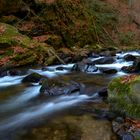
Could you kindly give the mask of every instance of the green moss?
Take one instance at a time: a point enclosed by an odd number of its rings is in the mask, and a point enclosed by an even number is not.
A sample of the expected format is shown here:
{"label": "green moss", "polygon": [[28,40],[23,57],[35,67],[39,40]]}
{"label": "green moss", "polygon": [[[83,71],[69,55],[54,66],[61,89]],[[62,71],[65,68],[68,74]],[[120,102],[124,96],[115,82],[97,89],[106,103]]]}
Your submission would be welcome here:
{"label": "green moss", "polygon": [[90,12],[88,7],[86,7],[85,1],[81,0],[72,1],[73,0],[58,0],[54,3],[49,5],[47,4],[40,16],[44,18],[46,25],[47,23],[46,30],[51,30],[52,33],[59,36],[62,38],[63,46],[68,47],[72,47],[77,45],[81,47],[85,46],[87,44],[91,44],[96,42],[95,32],[94,28],[93,19],[94,19],[92,14]]}
{"label": "green moss", "polygon": [[112,111],[119,112],[122,114],[125,114],[129,116],[136,117],[140,118],[140,95],[139,90],[140,80],[140,76],[137,76],[125,82],[121,82],[123,81],[125,77],[121,77],[113,79],[109,84],[108,89],[108,91],[109,95],[108,100],[110,104],[110,108]]}
{"label": "green moss", "polygon": [[29,65],[33,65],[37,62],[37,58],[35,54],[34,55],[32,51],[27,52],[29,53],[21,54],[17,54],[12,60],[19,63],[17,64],[20,66]]}
{"label": "green moss", "polygon": [[[122,78],[120,77],[117,78],[113,79],[111,83],[109,84],[108,88],[110,92],[115,92],[116,95],[117,93],[119,97],[120,96],[122,95],[123,96],[125,94],[129,94],[131,90],[130,85],[129,87],[130,83],[128,83],[122,84],[121,81]],[[114,93],[112,93],[109,95],[113,95]]]}
{"label": "green moss", "polygon": [[135,140],[140,140],[140,137],[135,137]]}
{"label": "green moss", "polygon": [[29,46],[29,45],[31,42],[30,38],[28,38],[28,37],[21,34],[20,34],[16,28],[8,24],[2,23],[0,23],[0,25],[2,32],[0,35],[0,42],[1,46],[7,46],[16,45],[20,45],[25,47]]}
{"label": "green moss", "polygon": [[129,31],[125,33],[121,33],[119,36],[119,39],[120,43],[124,45],[128,45],[133,44],[133,41],[132,41],[135,35],[134,32],[131,32]]}

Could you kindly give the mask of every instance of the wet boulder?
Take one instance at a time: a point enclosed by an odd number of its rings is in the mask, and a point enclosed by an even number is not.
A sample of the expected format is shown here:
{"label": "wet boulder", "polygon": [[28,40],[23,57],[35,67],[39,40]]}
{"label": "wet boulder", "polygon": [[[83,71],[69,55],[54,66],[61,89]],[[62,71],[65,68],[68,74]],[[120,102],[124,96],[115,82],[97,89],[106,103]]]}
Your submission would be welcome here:
{"label": "wet boulder", "polygon": [[102,89],[98,91],[98,94],[99,96],[104,98],[108,97],[108,93],[107,88],[102,88]]}
{"label": "wet boulder", "polygon": [[134,61],[133,66],[137,68],[139,71],[140,69],[140,57],[138,58]]}
{"label": "wet boulder", "polygon": [[136,127],[138,126],[136,125],[140,123],[140,121],[135,119],[124,117],[125,118],[119,117],[115,118],[112,122],[112,127],[114,132],[118,135],[121,140],[135,140],[140,139],[140,132],[139,127]]}
{"label": "wet boulder", "polygon": [[135,140],[132,134],[128,133],[124,133],[126,134],[123,134],[121,138],[123,139],[121,140]]}
{"label": "wet boulder", "polygon": [[121,68],[122,71],[126,73],[134,73],[139,72],[139,69],[136,67],[132,65],[133,66],[125,66]]}
{"label": "wet boulder", "polygon": [[127,75],[129,76],[124,76],[113,79],[109,84],[108,89],[108,99],[110,106],[110,110],[114,112],[116,112],[123,115],[134,117],[140,117],[140,76],[138,75]]}
{"label": "wet boulder", "polygon": [[102,73],[109,74],[113,74],[117,73],[117,70],[112,68],[101,68],[99,69]]}
{"label": "wet boulder", "polygon": [[100,55],[95,53],[91,53],[90,52],[89,57],[96,58],[100,57]]}
{"label": "wet boulder", "polygon": [[7,72],[8,71],[3,71],[5,72],[0,72],[0,77],[3,77],[8,75]]}
{"label": "wet boulder", "polygon": [[27,70],[22,70],[12,69],[7,71],[8,75],[12,76],[16,76],[25,75],[27,72]]}
{"label": "wet boulder", "polygon": [[0,77],[3,77],[8,75],[8,73],[7,69],[9,68],[5,67],[0,67]]}
{"label": "wet boulder", "polygon": [[112,57],[105,57],[98,59],[93,62],[95,64],[111,64],[115,62],[115,59]]}
{"label": "wet boulder", "polygon": [[50,95],[67,95],[79,92],[80,93],[82,93],[84,89],[84,85],[74,81],[71,81],[65,82],[61,80],[53,80],[43,79],[41,89],[40,87],[40,92],[41,94]]}
{"label": "wet boulder", "polygon": [[123,59],[126,61],[132,61],[136,60],[136,56],[130,55],[132,54],[128,54],[126,55],[125,55]]}
{"label": "wet boulder", "polygon": [[88,59],[83,59],[82,61],[77,63],[72,67],[72,71],[76,71],[85,72],[95,72],[99,69],[92,63],[92,61]]}
{"label": "wet boulder", "polygon": [[122,67],[122,71],[126,72],[127,73],[133,73],[140,72],[140,58],[136,58],[138,59],[135,59],[132,66],[126,66]]}
{"label": "wet boulder", "polygon": [[32,73],[27,76],[23,78],[22,82],[25,83],[38,83],[43,77],[43,76],[37,73]]}

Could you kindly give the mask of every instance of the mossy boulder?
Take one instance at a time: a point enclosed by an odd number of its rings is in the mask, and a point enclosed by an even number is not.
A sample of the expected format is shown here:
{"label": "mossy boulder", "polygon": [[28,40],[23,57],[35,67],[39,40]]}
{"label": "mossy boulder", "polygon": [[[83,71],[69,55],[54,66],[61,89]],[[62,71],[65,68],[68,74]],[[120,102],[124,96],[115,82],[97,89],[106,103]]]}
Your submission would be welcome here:
{"label": "mossy boulder", "polygon": [[40,89],[40,93],[48,96],[49,94],[49,96],[51,95],[55,96],[53,95],[67,95],[79,92],[81,94],[83,93],[84,89],[84,85],[74,81],[63,81],[55,79],[53,80],[43,79],[41,82],[42,85]]}
{"label": "mossy boulder", "polygon": [[24,47],[28,46],[28,45],[30,42],[31,41],[30,38],[19,33],[17,29],[15,27],[8,24],[2,23],[0,23],[0,49],[2,46],[2,48],[6,46],[17,45],[17,44],[22,46],[26,46]]}
{"label": "mossy boulder", "polygon": [[111,112],[112,111],[114,111],[127,116],[136,117],[140,118],[140,75],[128,75],[130,76],[125,76],[116,78],[112,80],[109,84],[108,89],[108,98],[110,105]]}
{"label": "mossy boulder", "polygon": [[23,78],[22,82],[25,83],[38,83],[43,77],[43,76],[37,73],[32,73],[27,76]]}
{"label": "mossy boulder", "polygon": [[50,62],[50,60],[55,53],[55,50],[50,46],[46,43],[42,43],[36,40],[33,40],[27,36],[20,33],[18,31],[15,27],[8,24],[2,23],[0,23],[0,66],[7,65],[9,64],[10,65],[14,67],[17,66],[21,66],[39,64],[48,64],[52,63],[54,59]]}

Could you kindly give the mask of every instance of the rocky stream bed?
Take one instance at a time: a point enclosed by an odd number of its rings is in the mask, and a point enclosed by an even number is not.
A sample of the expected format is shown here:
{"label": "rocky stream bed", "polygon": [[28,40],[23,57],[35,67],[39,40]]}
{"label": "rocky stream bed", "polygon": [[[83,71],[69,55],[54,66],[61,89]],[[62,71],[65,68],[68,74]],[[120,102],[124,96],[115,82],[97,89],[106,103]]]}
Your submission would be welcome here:
{"label": "rocky stream bed", "polygon": [[[112,88],[108,89],[108,85],[111,80],[124,75],[124,85],[128,77],[134,77],[129,74],[135,74],[138,78],[140,70],[140,52],[132,52],[120,52],[110,55],[107,53],[93,54],[88,58],[74,64],[52,66],[42,67],[44,68],[17,69],[6,71],[2,71],[0,74],[0,140],[118,140],[116,139],[129,140],[140,139],[140,133],[139,116],[137,113],[137,109],[134,113],[120,112],[122,105],[119,109],[111,111],[110,106],[110,101],[107,99],[112,97],[110,91],[115,91]],[[138,103],[135,102],[136,109],[139,108],[139,100]],[[139,87],[137,86],[137,92]],[[118,89],[123,87],[117,87]]]}

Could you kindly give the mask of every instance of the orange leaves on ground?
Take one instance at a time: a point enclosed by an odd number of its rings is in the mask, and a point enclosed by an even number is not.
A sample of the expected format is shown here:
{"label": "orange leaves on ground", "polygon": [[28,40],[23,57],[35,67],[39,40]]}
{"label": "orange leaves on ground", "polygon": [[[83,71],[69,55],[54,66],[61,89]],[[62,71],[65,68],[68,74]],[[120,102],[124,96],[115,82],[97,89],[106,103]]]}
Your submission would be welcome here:
{"label": "orange leaves on ground", "polygon": [[18,25],[18,29],[21,31],[29,31],[33,28],[35,27],[35,23],[32,21],[27,21],[25,22],[21,23],[23,24]]}
{"label": "orange leaves on ground", "polygon": [[6,28],[4,25],[0,25],[0,35],[1,35],[5,32]]}
{"label": "orange leaves on ground", "polygon": [[40,41],[38,42],[43,42],[47,40],[48,40],[49,36],[47,35],[43,35],[41,36],[33,37],[33,40]]}
{"label": "orange leaves on ground", "polygon": [[135,79],[136,77],[136,75],[129,75],[122,77],[121,82],[121,84],[129,83]]}
{"label": "orange leaves on ground", "polygon": [[68,48],[61,47],[58,51],[58,53],[62,53],[68,55],[74,55],[74,52]]}
{"label": "orange leaves on ground", "polygon": [[127,118],[126,117],[125,122],[131,124],[134,129],[140,129],[140,120],[133,119],[129,118]]}
{"label": "orange leaves on ground", "polygon": [[26,49],[20,46],[13,46],[12,48],[14,52],[14,54],[24,53],[26,50]]}
{"label": "orange leaves on ground", "polygon": [[4,50],[0,50],[0,55],[4,54],[6,52]]}
{"label": "orange leaves on ground", "polygon": [[9,61],[11,57],[10,56],[6,56],[7,57],[3,57],[1,60],[0,58],[0,66],[5,64]]}

